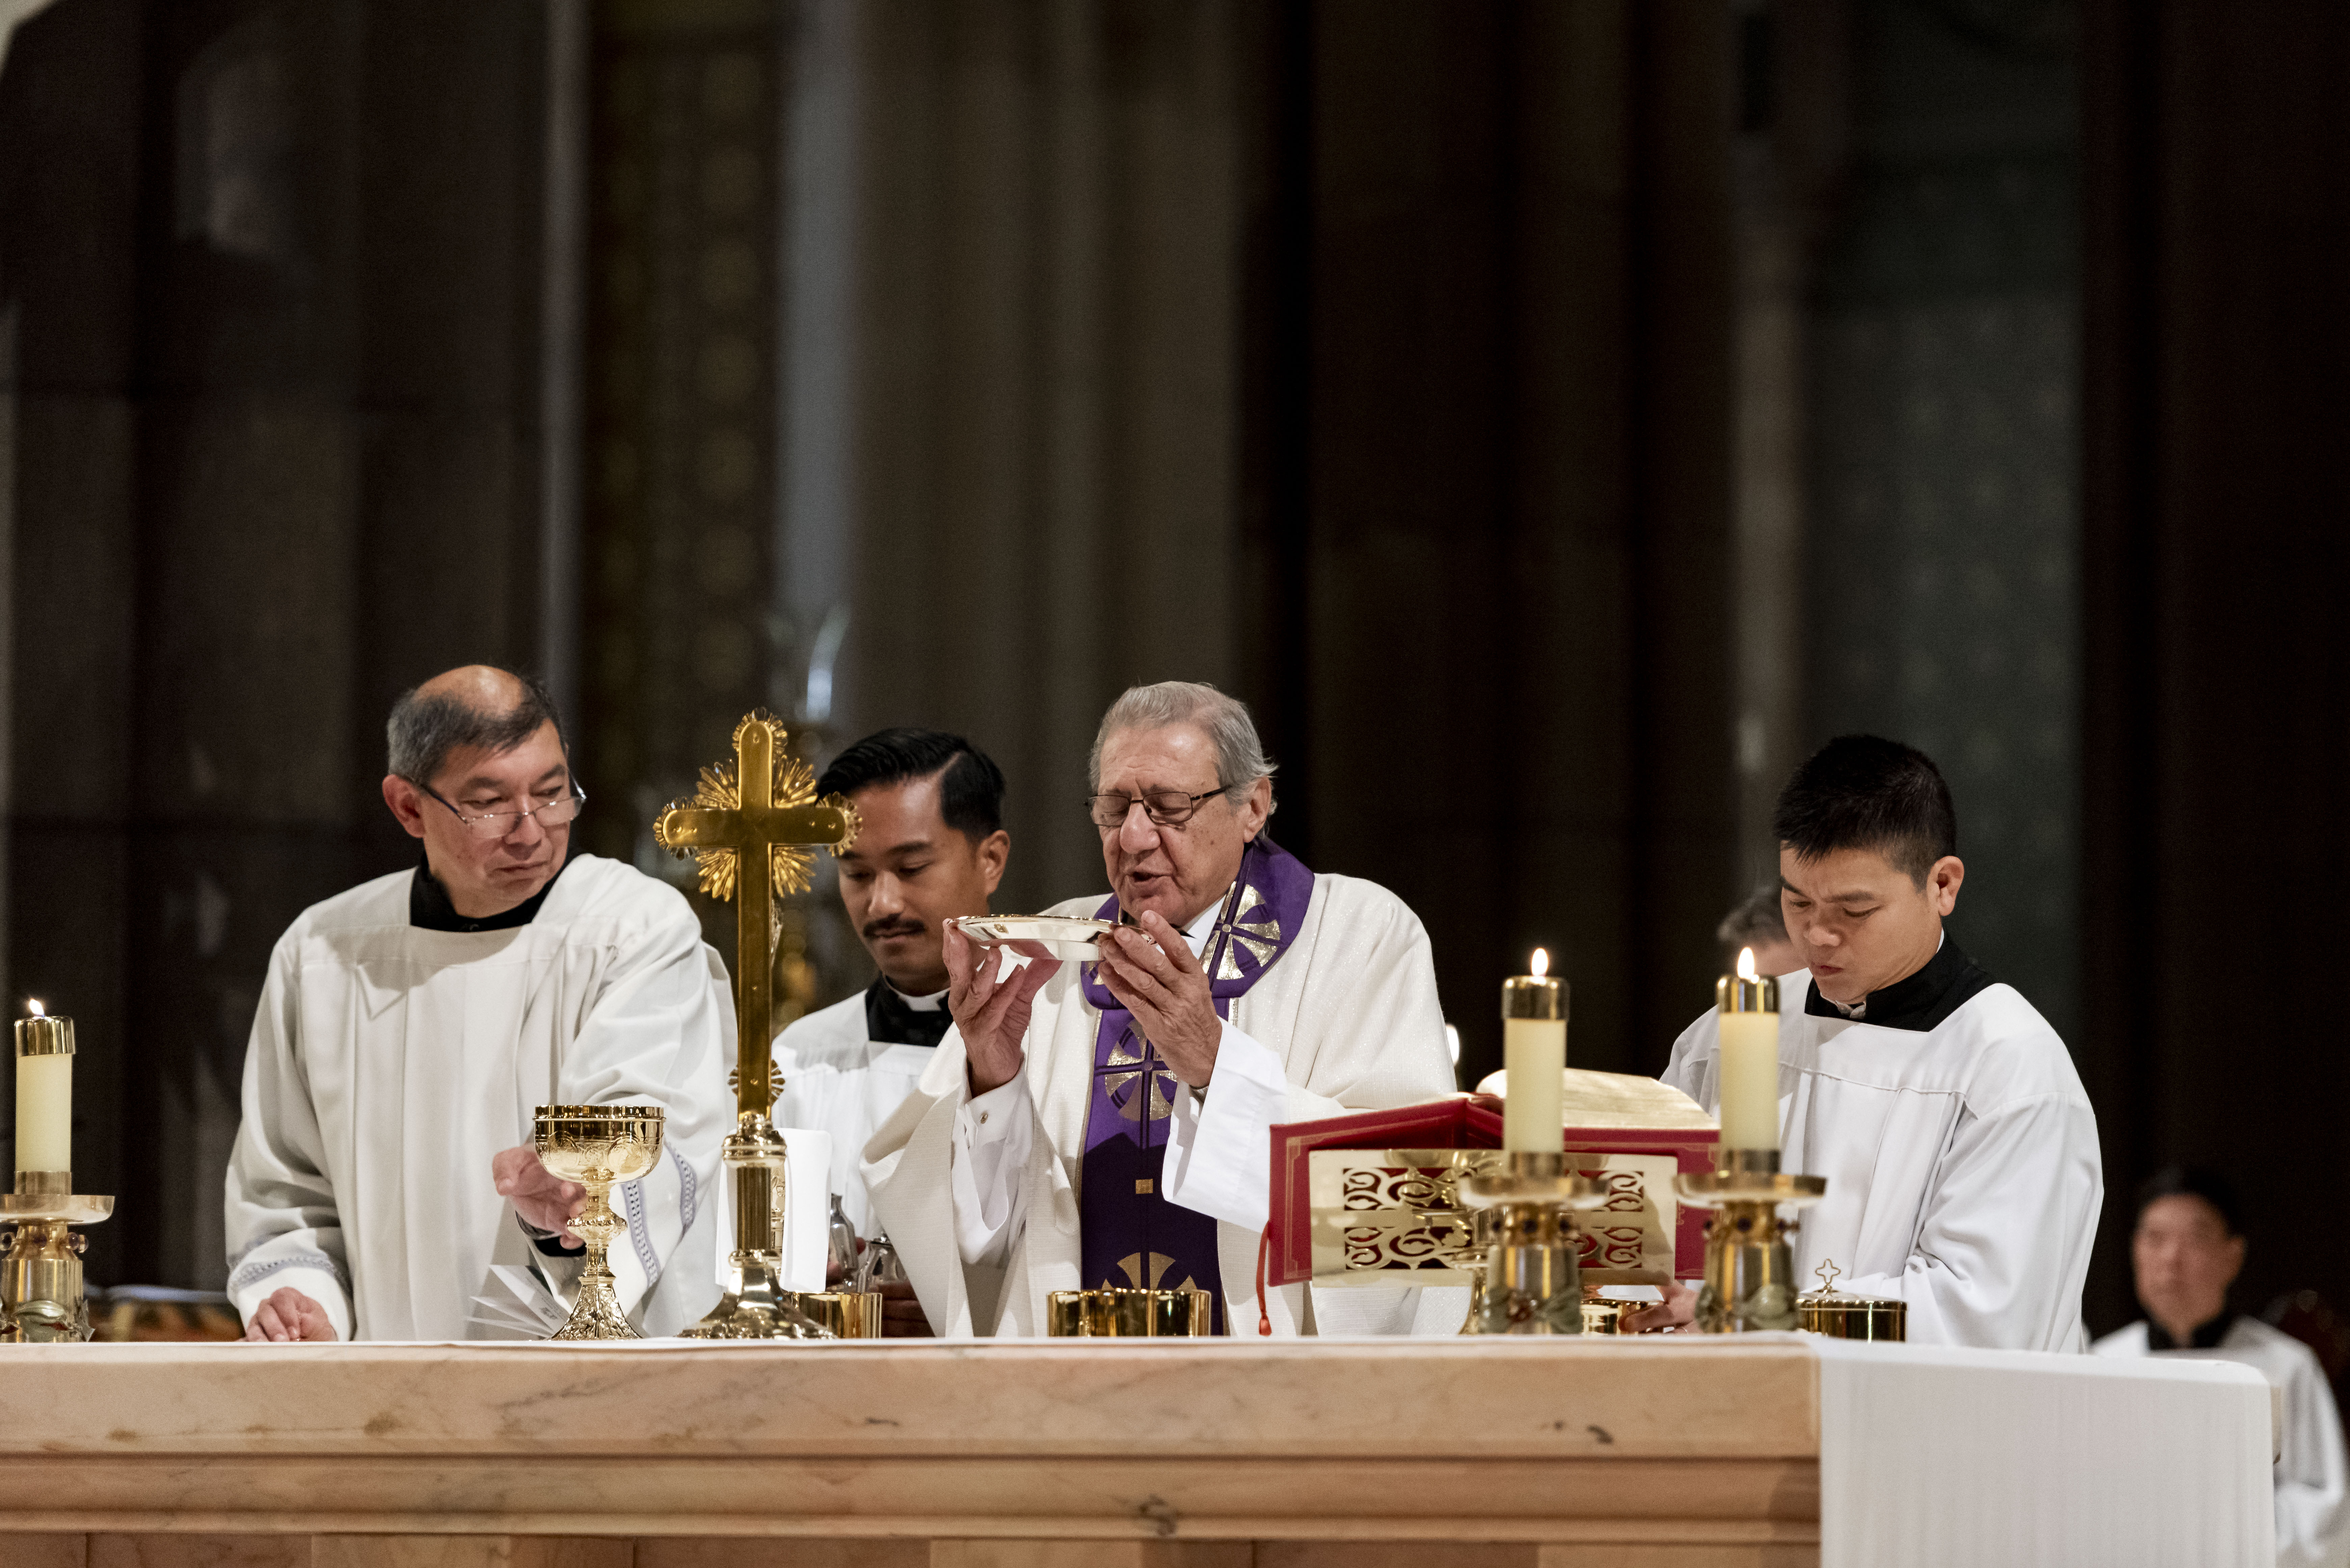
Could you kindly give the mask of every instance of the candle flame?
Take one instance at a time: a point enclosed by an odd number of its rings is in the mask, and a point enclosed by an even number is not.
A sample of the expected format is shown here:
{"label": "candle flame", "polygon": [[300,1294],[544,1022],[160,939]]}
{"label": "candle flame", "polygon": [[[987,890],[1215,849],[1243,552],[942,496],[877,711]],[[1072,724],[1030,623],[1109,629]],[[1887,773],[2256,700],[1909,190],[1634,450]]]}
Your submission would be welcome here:
{"label": "candle flame", "polygon": [[1546,950],[1539,947],[1533,950],[1530,961],[1530,972],[1534,978],[1541,978],[1546,975],[1549,965],[1549,961]]}
{"label": "candle flame", "polygon": [[38,999],[28,999],[28,1006],[32,1016],[37,1018],[46,1016],[44,1005]]}
{"label": "candle flame", "polygon": [[1741,950],[1737,964],[1737,975],[1742,981],[1752,981],[1758,978],[1752,948],[1745,948]]}

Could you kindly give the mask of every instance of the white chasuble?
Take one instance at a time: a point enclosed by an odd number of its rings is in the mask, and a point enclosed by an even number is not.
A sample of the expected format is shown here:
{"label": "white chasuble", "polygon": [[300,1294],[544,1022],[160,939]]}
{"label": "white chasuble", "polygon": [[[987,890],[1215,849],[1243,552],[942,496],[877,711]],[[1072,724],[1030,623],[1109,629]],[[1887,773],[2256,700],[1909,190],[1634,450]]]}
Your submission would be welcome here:
{"label": "white chasuble", "polygon": [[[1837,1290],[1905,1300],[1910,1343],[2070,1352],[2087,1348],[2079,1305],[2104,1190],[2095,1116],[2064,1043],[2018,992],[1987,978],[1948,940],[1923,971],[1867,997],[1860,1022],[1834,1015],[1832,1003],[1813,997],[1808,971],[1782,979],[1779,1088],[1783,1169],[1827,1178],[1825,1200],[1802,1210],[1794,1243],[1799,1287],[1814,1288],[1814,1271],[1833,1262]],[[1711,1010],[1677,1039],[1664,1080],[1719,1114],[1718,1025]]]}
{"label": "white chasuble", "polygon": [[[1393,894],[1364,879],[1318,875],[1295,941],[1232,1006],[1205,1095],[1177,1085],[1146,1112],[1167,1119],[1164,1195],[1170,1203],[1211,1217],[1228,1325],[1235,1335],[1258,1333],[1257,1267],[1269,1197],[1271,1126],[1440,1098],[1454,1089],[1429,942],[1419,919]],[[946,1335],[1044,1334],[1048,1293],[1081,1288],[1080,1175],[1101,1012],[1085,998],[1078,965],[1065,962],[1035,1000],[1021,1074],[973,1105],[961,1033],[951,1027],[913,1092],[867,1144],[864,1172],[879,1218],[900,1253],[934,1330]],[[1465,1310],[1465,1290],[1348,1289],[1315,1293],[1309,1308],[1303,1285],[1274,1290],[1262,1311],[1274,1333],[1454,1332]],[[1100,895],[1058,905],[1049,913],[1091,916]]]}
{"label": "white chasuble", "polygon": [[2279,1568],[2350,1568],[2350,1467],[2345,1466],[2344,1428],[2330,1387],[2314,1353],[2298,1339],[2260,1320],[2238,1315],[2197,1333],[2193,1345],[2176,1346],[2164,1335],[2164,1349],[2153,1349],[2148,1323],[2139,1322],[2097,1340],[2092,1349],[2099,1355],[2130,1357],[2154,1355],[2230,1360],[2255,1367],[2282,1398],[2282,1440],[2272,1473],[2275,1534]]}
{"label": "white chasuble", "polygon": [[493,1262],[536,1265],[567,1300],[579,1263],[537,1249],[492,1181],[493,1156],[529,1142],[538,1105],[650,1103],[665,1107],[664,1156],[650,1175],[614,1189],[610,1201],[629,1227],[614,1238],[609,1260],[620,1302],[647,1334],[671,1334],[712,1305],[713,1240],[709,1196],[732,1106],[724,1078],[735,1031],[729,979],[681,894],[619,862],[575,853],[527,924],[493,930],[443,932],[411,924],[411,872],[375,879],[305,911],[276,946],[244,1064],[240,1129],[225,1184],[231,1299],[245,1316],[277,1289],[291,1285],[324,1305],[340,1337],[380,1340],[462,1340]]}

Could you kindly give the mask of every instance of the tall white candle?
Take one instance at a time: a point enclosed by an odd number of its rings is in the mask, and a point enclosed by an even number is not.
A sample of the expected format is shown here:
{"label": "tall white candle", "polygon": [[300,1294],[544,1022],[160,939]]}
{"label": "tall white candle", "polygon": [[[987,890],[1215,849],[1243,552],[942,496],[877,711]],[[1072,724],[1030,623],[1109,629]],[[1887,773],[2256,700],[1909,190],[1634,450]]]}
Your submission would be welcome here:
{"label": "tall white candle", "polygon": [[1724,976],[1717,983],[1721,1145],[1725,1149],[1776,1150],[1781,1147],[1778,1108],[1779,1064],[1779,997],[1776,979],[1756,976],[1752,949],[1742,950],[1736,977]]}
{"label": "tall white candle", "polygon": [[70,1170],[70,1149],[74,1032],[71,1018],[46,1015],[38,1002],[31,1002],[33,1016],[16,1023],[16,1096],[15,1168],[17,1172]]}
{"label": "tall white candle", "polygon": [[1563,1075],[1565,1063],[1567,1005],[1565,981],[1547,976],[1547,952],[1538,948],[1532,955],[1531,974],[1504,981],[1503,995],[1505,1083],[1503,1148],[1507,1151],[1558,1153],[1563,1146]]}

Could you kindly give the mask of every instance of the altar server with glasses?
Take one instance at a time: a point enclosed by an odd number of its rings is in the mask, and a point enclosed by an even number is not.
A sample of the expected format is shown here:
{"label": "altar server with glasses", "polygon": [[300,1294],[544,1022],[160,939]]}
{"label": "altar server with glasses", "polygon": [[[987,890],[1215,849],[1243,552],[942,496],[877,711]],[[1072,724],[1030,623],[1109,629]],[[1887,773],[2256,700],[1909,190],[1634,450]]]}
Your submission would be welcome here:
{"label": "altar server with glasses", "polygon": [[[1826,1177],[1826,1199],[1805,1211],[1795,1242],[1799,1282],[1833,1262],[1842,1292],[1905,1300],[1910,1342],[2047,1351],[2085,1350],[2080,1303],[2103,1192],[2095,1118],[2063,1041],[2023,997],[1975,965],[1946,929],[1964,879],[1951,791],[1925,753],[1890,740],[1857,735],[1835,739],[1796,770],[1773,811],[1783,924],[1805,971],[1783,979],[1778,1085],[1783,1169]],[[1676,1040],[1664,1080],[1714,1111],[1720,1104],[1718,1015],[1711,1009]],[[1630,1331],[1681,1325],[1692,1317],[1693,1292],[1676,1285],[1663,1303],[1626,1321]]]}
{"label": "altar server with glasses", "polygon": [[374,879],[303,912],[274,950],[244,1065],[241,1125],[227,1174],[225,1215],[230,1293],[254,1339],[464,1340],[494,1262],[532,1268],[562,1293],[577,1278],[579,1245],[567,1231],[585,1192],[545,1170],[530,1143],[538,1105],[657,1104],[666,1110],[661,1162],[610,1198],[628,1223],[608,1258],[622,1305],[648,1334],[673,1334],[711,1305],[715,1262],[709,1194],[733,1104],[724,1079],[735,1030],[726,973],[681,894],[625,864],[570,851],[571,826],[584,805],[552,699],[537,682],[477,665],[446,672],[400,697],[390,714],[384,803],[422,851],[416,867]]}
{"label": "altar server with glasses", "polygon": [[950,930],[944,945],[952,1025],[912,1094],[867,1145],[866,1180],[932,1324],[941,1334],[1041,1334],[1050,1291],[1105,1287],[1202,1288],[1214,1299],[1217,1332],[1278,1333],[1453,1332],[1466,1305],[1463,1291],[1280,1289],[1260,1304],[1255,1272],[1267,1210],[1272,1125],[1442,1097],[1453,1085],[1428,939],[1419,919],[1395,896],[1368,881],[1312,871],[1269,839],[1274,774],[1244,705],[1204,684],[1171,682],[1130,689],[1107,710],[1094,745],[1086,812],[1099,839],[1109,892],[1069,900],[1048,912],[1128,922],[1105,939],[1097,965],[1033,958],[1007,974],[1003,958]]}

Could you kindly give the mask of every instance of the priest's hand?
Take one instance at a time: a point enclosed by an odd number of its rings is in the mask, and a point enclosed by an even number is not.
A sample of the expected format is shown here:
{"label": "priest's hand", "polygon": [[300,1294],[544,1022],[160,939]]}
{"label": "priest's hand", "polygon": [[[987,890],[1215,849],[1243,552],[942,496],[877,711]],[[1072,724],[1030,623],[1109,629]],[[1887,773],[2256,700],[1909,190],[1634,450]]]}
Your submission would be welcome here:
{"label": "priest's hand", "polygon": [[918,1299],[912,1283],[907,1280],[880,1283],[879,1290],[883,1298],[883,1337],[934,1337],[933,1331]]}
{"label": "priest's hand", "polygon": [[1693,1322],[1697,1292],[1689,1286],[1675,1282],[1662,1286],[1663,1302],[1624,1315],[1620,1321],[1619,1331],[1627,1334],[1657,1332],[1687,1327]]}
{"label": "priest's hand", "polygon": [[535,1147],[526,1145],[501,1151],[493,1157],[493,1172],[496,1192],[511,1200],[518,1215],[530,1225],[557,1234],[567,1242],[579,1241],[567,1223],[585,1209],[586,1188],[557,1177],[542,1165]]}
{"label": "priest's hand", "polygon": [[333,1342],[337,1336],[325,1309],[310,1297],[291,1287],[278,1289],[257,1307],[246,1326],[245,1340],[258,1342]]}
{"label": "priest's hand", "polygon": [[1207,972],[1180,932],[1160,914],[1149,910],[1140,915],[1141,929],[1122,927],[1104,937],[1099,974],[1106,988],[1133,1013],[1143,1033],[1178,1079],[1196,1089],[1207,1086],[1215,1065],[1224,1024],[1217,1014]]}
{"label": "priest's hand", "polygon": [[959,928],[948,923],[943,929],[943,955],[950,977],[948,1004],[966,1050],[971,1092],[974,1096],[1000,1086],[1016,1077],[1024,1061],[1024,1045],[1034,999],[1060,966],[1042,944],[1027,942],[1010,944],[1031,961],[1007,977],[999,977],[1003,966],[996,950],[972,942]]}

